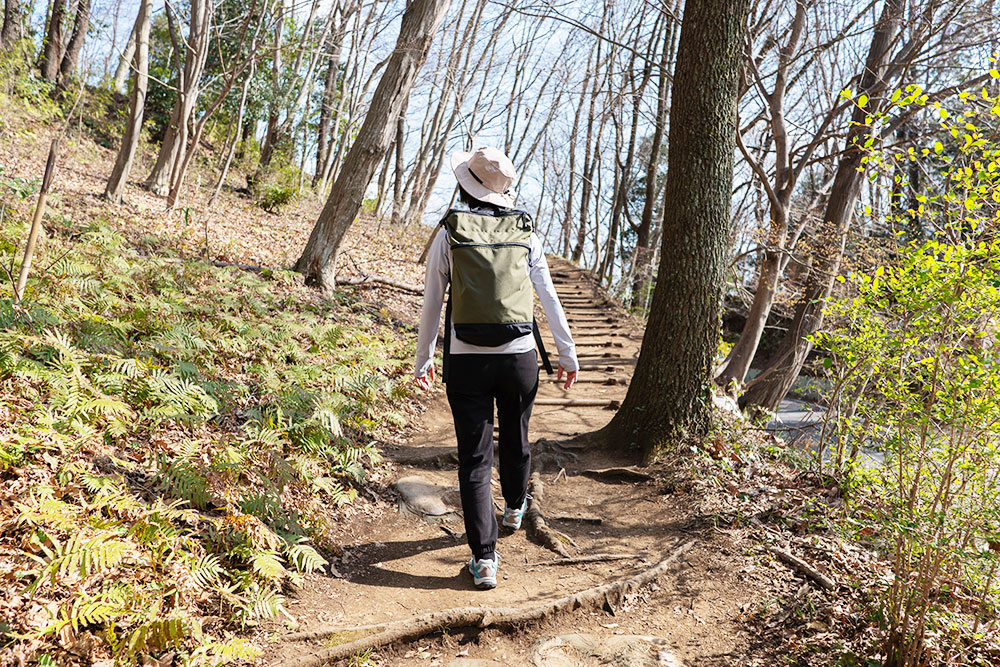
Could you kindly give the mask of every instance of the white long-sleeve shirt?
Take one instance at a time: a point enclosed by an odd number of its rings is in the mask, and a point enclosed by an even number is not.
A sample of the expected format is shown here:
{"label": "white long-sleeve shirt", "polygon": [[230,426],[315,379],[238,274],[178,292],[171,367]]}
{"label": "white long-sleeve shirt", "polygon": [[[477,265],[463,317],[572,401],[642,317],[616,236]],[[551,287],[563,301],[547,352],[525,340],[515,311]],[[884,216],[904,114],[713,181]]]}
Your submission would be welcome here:
{"label": "white long-sleeve shirt", "polygon": [[[442,228],[435,237],[428,255],[426,268],[424,298],[418,336],[415,377],[424,377],[433,363],[433,355],[438,335],[438,325],[451,270],[451,250],[446,230]],[[577,371],[579,367],[574,344],[566,317],[555,291],[541,243],[535,234],[531,234],[529,244],[528,275],[545,313],[557,350],[560,365],[567,371]],[[533,335],[529,334],[516,338],[503,345],[495,347],[478,346],[463,342],[456,337],[453,325],[450,332],[450,353],[455,354],[513,354],[527,352],[535,348]]]}

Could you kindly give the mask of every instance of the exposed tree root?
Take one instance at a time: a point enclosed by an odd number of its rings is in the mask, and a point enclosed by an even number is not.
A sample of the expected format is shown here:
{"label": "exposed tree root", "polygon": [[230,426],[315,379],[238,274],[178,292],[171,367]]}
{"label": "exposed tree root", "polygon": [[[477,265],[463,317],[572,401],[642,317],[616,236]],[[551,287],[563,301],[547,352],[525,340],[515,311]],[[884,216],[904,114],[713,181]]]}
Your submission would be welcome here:
{"label": "exposed tree root", "polygon": [[614,608],[629,593],[651,582],[670,568],[695,542],[690,541],[681,545],[652,568],[631,577],[611,582],[535,606],[519,608],[460,607],[427,614],[409,619],[384,624],[349,628],[325,628],[288,635],[286,641],[307,641],[330,638],[342,640],[338,645],[316,650],[307,655],[301,655],[276,663],[276,667],[315,667],[371,649],[402,641],[412,641],[446,627],[452,629],[464,627],[510,627],[545,618],[561,612],[582,608],[608,606]]}
{"label": "exposed tree root", "polygon": [[529,567],[563,565],[612,561],[628,559],[638,559],[643,557],[637,554],[627,554],[621,553],[617,554],[611,553],[595,554],[531,563],[526,566]]}
{"label": "exposed tree root", "polygon": [[527,510],[523,518],[529,537],[563,557],[568,559],[570,555],[566,548],[567,544],[577,547],[572,539],[566,535],[547,526],[546,522],[540,508],[543,502],[544,486],[539,472],[533,472],[530,477],[529,486],[529,501]]}

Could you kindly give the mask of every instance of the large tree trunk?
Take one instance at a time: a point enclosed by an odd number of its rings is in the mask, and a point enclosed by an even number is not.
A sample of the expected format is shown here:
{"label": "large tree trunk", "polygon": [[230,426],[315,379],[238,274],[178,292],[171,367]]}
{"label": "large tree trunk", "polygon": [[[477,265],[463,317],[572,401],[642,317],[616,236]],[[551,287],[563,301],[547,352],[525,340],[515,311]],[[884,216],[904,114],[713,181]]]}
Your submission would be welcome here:
{"label": "large tree trunk", "polygon": [[123,189],[129,175],[138,143],[144,117],[144,110],[148,84],[148,61],[151,7],[151,0],[142,0],[133,32],[135,39],[135,72],[130,100],[129,117],[121,148],[119,152],[111,175],[107,184],[104,196],[116,204],[121,201]]}
{"label": "large tree trunk", "polygon": [[738,83],[741,66],[742,45],[749,0],[688,0],[684,12],[673,87],[666,196],[671,203],[663,218],[661,258],[649,319],[634,377],[622,406],[606,430],[621,445],[637,443],[647,461],[653,460],[678,438],[703,436],[711,426],[711,373],[719,336],[719,312],[728,252]]}
{"label": "large tree trunk", "polygon": [[902,12],[902,0],[887,0],[873,34],[858,92],[871,100],[864,108],[857,106],[852,114],[852,122],[841,158],[838,164],[831,193],[817,239],[812,268],[803,294],[798,303],[793,320],[770,364],[750,383],[740,399],[740,406],[758,405],[775,411],[796,380],[812,347],[808,339],[822,327],[824,300],[830,296],[841,262],[855,207],[865,176],[860,170],[866,151],[861,145],[871,129],[866,122],[866,116],[877,114],[882,105],[880,98],[886,88],[884,72],[889,61],[889,51],[900,24]]}
{"label": "large tree trunk", "polygon": [[14,47],[23,37],[23,10],[20,4],[20,0],[5,0],[3,20],[2,27],[0,27],[0,53],[4,52]]}
{"label": "large tree trunk", "polygon": [[343,238],[361,208],[365,190],[391,142],[395,130],[396,120],[408,97],[414,81],[432,43],[433,37],[449,6],[451,0],[412,0],[403,15],[396,47],[386,65],[361,129],[346,158],[343,166],[295,269],[305,275],[307,283],[318,285],[327,290],[334,288],[336,256]]}
{"label": "large tree trunk", "polygon": [[68,86],[70,78],[76,70],[80,55],[89,29],[91,0],[79,0],[74,21],[74,27],[59,67],[58,84],[60,88],[64,89]]}
{"label": "large tree trunk", "polygon": [[43,41],[40,71],[43,79],[52,83],[57,81],[64,48],[63,25],[66,9],[66,0],[52,0],[47,30]]}

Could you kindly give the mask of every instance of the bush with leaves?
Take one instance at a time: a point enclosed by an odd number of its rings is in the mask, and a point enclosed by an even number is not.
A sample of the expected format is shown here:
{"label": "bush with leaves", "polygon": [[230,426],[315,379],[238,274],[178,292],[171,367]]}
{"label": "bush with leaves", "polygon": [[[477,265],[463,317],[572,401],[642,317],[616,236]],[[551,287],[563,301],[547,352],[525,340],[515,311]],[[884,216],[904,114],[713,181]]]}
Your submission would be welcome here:
{"label": "bush with leaves", "polygon": [[[889,249],[882,264],[841,278],[849,295],[829,304],[826,311],[834,326],[816,337],[817,346],[829,354],[827,365],[836,385],[830,398],[833,421],[824,428],[820,465],[829,461],[849,492],[844,527],[868,542],[892,565],[884,580],[876,582],[874,617],[882,631],[884,664],[894,666],[970,664],[996,664],[1000,657],[997,611],[1000,595],[997,567],[1000,561],[1000,284],[1000,147],[994,130],[1000,123],[1000,96],[963,94],[958,108],[949,110],[912,87],[892,96],[897,108],[926,103],[940,123],[940,138],[925,145],[882,150],[870,142],[867,162],[873,184],[886,183],[890,196],[901,189],[900,164],[918,161],[937,176],[914,194],[912,207],[899,200],[874,225],[891,230],[898,243]],[[880,215],[865,207],[870,218]]]}

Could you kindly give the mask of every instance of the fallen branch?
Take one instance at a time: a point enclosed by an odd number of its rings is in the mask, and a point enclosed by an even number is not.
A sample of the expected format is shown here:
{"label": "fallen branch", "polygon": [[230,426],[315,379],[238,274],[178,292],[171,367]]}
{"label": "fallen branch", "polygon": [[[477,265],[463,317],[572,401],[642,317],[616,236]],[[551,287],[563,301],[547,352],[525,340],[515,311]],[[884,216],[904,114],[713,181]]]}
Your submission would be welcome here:
{"label": "fallen branch", "polygon": [[572,539],[566,535],[547,526],[545,519],[541,512],[544,490],[544,486],[539,472],[532,472],[529,481],[529,498],[528,507],[525,513],[524,518],[528,535],[544,546],[565,558],[571,557],[565,545],[569,544],[576,547]]}
{"label": "fallen branch", "polygon": [[363,287],[381,284],[407,292],[419,295],[423,295],[423,288],[415,285],[411,285],[388,277],[376,275],[366,275],[339,278],[335,281],[339,285],[349,285]]}
{"label": "fallen branch", "polygon": [[549,566],[611,561],[642,558],[642,556],[635,554],[612,554],[596,554],[567,558],[538,562],[529,564],[525,567]]}
{"label": "fallen branch", "polygon": [[782,549],[772,546],[766,546],[767,551],[781,561],[823,588],[827,590],[835,590],[837,586],[835,582],[830,578],[817,570],[805,561]]}
{"label": "fallen branch", "polygon": [[679,546],[655,566],[631,577],[611,582],[542,604],[524,608],[460,607],[427,614],[413,618],[384,624],[349,628],[324,628],[285,636],[285,642],[308,641],[333,637],[343,642],[335,646],[314,650],[307,655],[301,655],[276,663],[276,667],[318,667],[331,661],[345,658],[360,652],[398,642],[415,640],[446,627],[453,629],[465,627],[511,627],[542,619],[561,612],[608,605],[613,607],[635,590],[650,583],[670,568],[695,542],[690,541]]}

